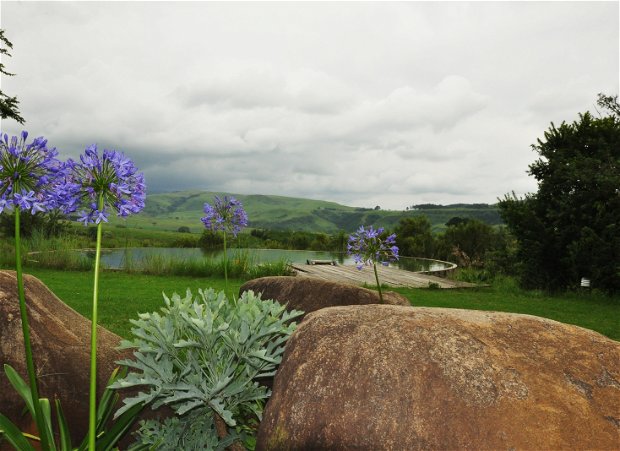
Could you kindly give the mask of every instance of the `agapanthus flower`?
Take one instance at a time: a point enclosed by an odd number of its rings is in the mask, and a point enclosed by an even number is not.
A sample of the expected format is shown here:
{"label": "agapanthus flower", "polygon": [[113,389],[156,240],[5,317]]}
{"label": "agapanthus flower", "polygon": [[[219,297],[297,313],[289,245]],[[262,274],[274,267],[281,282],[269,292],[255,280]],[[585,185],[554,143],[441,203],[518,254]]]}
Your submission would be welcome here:
{"label": "agapanthus flower", "polygon": [[37,137],[30,144],[25,143],[29,133],[23,130],[20,137],[14,136],[9,139],[7,134],[0,134],[0,214],[5,210],[9,211],[17,206],[22,210],[34,214],[38,212],[45,212],[62,206],[65,200],[63,187],[65,176],[65,165],[56,158],[58,154],[56,148],[47,146],[47,140],[43,137]]}
{"label": "agapanthus flower", "polygon": [[215,196],[214,206],[207,203],[204,204],[204,211],[206,216],[201,219],[206,228],[212,231],[217,231],[221,230],[227,233],[231,233],[236,237],[243,227],[248,226],[248,217],[241,203],[233,197],[228,198],[226,195],[223,200]]}
{"label": "agapanthus flower", "polygon": [[362,225],[356,232],[350,235],[347,248],[348,254],[352,255],[358,269],[361,270],[364,265],[368,265],[380,262],[383,266],[388,266],[390,262],[398,260],[398,248],[395,243],[396,234],[392,234],[388,236],[383,240],[379,237],[384,233],[384,228],[380,227],[376,230],[370,225],[367,229]]}
{"label": "agapanthus flower", "polygon": [[68,208],[71,212],[80,209],[78,220],[86,225],[93,223],[108,222],[109,215],[111,210],[116,211],[117,215],[123,217],[139,212],[144,208],[146,195],[144,177],[143,173],[139,172],[133,162],[122,153],[117,151],[104,149],[100,158],[96,145],[90,145],[80,157],[80,162],[69,160],[66,165],[69,169],[68,182],[65,188],[73,193],[74,203]]}

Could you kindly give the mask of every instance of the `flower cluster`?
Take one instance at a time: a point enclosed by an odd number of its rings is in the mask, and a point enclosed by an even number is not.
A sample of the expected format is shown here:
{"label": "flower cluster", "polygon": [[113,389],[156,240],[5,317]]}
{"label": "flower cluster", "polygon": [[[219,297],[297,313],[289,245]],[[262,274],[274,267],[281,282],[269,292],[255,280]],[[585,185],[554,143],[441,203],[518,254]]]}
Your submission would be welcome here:
{"label": "flower cluster", "polygon": [[[145,187],[143,174],[138,172],[132,162],[119,152],[105,150],[100,159],[95,145],[88,147],[78,163],[70,159],[65,163],[58,160],[56,148],[47,148],[47,141],[42,137],[36,138],[31,144],[26,144],[28,133],[23,131],[20,138],[0,134],[0,213],[15,208],[15,256],[18,291],[26,364],[29,382],[29,390],[25,388],[26,384],[10,365],[5,365],[5,372],[13,386],[26,402],[40,435],[40,448],[44,450],[56,450],[55,435],[52,431],[51,411],[47,400],[48,409],[43,409],[43,398],[39,397],[38,385],[31,344],[21,262],[20,212],[24,210],[33,213],[57,209],[66,214],[75,211],[86,203],[87,210],[82,212],[80,220],[86,224],[93,222],[98,223],[95,263],[91,341],[88,448],[94,451],[97,437],[103,442],[113,444],[119,440],[118,431],[128,429],[138,411],[130,412],[107,431],[103,430],[101,421],[97,421],[98,413],[105,412],[98,417],[108,418],[115,403],[104,401],[102,410],[98,411],[96,403],[97,318],[98,286],[102,220],[107,222],[106,206],[115,209],[121,217],[143,210],[145,199]],[[33,449],[20,430],[4,416],[0,415],[0,434],[16,449]],[[68,427],[57,403],[59,428],[65,433]],[[102,399],[112,399],[110,392],[106,391]],[[67,448],[61,431],[62,449]]]}
{"label": "flower cluster", "polygon": [[75,194],[71,197],[71,204],[67,206],[67,211],[75,211],[80,207],[85,209],[80,211],[79,221],[86,225],[90,223],[98,224],[102,221],[107,222],[109,214],[108,208],[114,209],[120,217],[139,212],[144,208],[146,195],[144,177],[143,173],[139,173],[133,162],[120,152],[104,149],[102,156],[99,156],[96,145],[90,145],[80,157],[80,163],[68,159],[67,165],[68,169],[67,190]]}
{"label": "flower cluster", "polygon": [[229,198],[226,195],[223,200],[216,196],[213,206],[205,202],[204,209],[206,216],[200,219],[207,229],[214,231],[222,230],[226,233],[231,233],[236,237],[243,227],[248,226],[248,217],[241,203],[233,197]]}
{"label": "flower cluster", "polygon": [[55,157],[59,154],[56,149],[47,147],[47,140],[42,137],[36,137],[30,144],[26,143],[28,133],[24,130],[19,137],[14,136],[9,140],[7,133],[0,136],[0,213],[18,206],[22,210],[34,213],[48,211],[63,205],[63,191],[60,187],[64,180],[65,165]]}
{"label": "flower cluster", "polygon": [[362,225],[355,234],[350,235],[347,248],[348,254],[353,255],[357,267],[360,271],[365,264],[373,264],[379,262],[386,267],[390,262],[398,260],[398,248],[395,244],[396,234],[391,234],[383,240],[379,237],[385,230],[381,227],[375,230],[371,225],[367,229]]}

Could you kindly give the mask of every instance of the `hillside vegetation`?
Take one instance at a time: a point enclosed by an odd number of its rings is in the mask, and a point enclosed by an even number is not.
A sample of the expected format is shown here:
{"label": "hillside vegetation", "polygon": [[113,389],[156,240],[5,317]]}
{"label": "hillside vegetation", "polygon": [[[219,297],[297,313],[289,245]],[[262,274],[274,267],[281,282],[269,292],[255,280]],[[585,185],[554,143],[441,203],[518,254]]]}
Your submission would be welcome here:
{"label": "hillside vegetation", "polygon": [[401,218],[425,215],[430,221],[435,232],[445,229],[445,223],[454,217],[473,218],[494,225],[502,223],[498,210],[495,205],[477,204],[461,204],[444,206],[430,205],[421,205],[406,211],[382,210],[346,206],[333,202],[272,195],[247,195],[216,192],[192,191],[181,192],[161,193],[148,195],[144,211],[139,215],[132,217],[125,222],[117,219],[115,223],[124,222],[127,227],[176,231],[180,227],[188,227],[191,232],[201,232],[203,228],[199,218],[203,216],[203,206],[205,202],[213,202],[214,196],[232,195],[242,202],[249,218],[249,226],[256,229],[293,230],[330,233],[334,233],[340,230],[351,232],[362,224],[380,226],[392,229],[397,225]]}

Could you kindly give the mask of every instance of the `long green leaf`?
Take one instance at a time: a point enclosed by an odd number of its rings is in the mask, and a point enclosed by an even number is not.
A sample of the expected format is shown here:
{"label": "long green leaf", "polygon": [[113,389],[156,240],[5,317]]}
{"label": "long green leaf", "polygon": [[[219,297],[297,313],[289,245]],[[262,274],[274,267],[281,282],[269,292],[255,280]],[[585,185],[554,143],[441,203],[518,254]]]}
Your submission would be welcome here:
{"label": "long green leaf", "polygon": [[32,399],[32,394],[29,387],[21,377],[15,370],[14,368],[7,364],[5,364],[4,367],[5,373],[11,384],[15,389],[19,395],[23,398],[30,413],[33,419],[37,418],[36,417],[34,406]]}
{"label": "long green leaf", "polygon": [[20,430],[6,417],[0,413],[0,436],[5,438],[16,450],[21,451],[34,451],[35,449],[30,443],[24,436]]}
{"label": "long green leaf", "polygon": [[135,422],[139,413],[145,407],[141,404],[134,406],[128,410],[115,421],[111,428],[99,437],[96,444],[97,451],[110,451],[120,441]]}
{"label": "long green leaf", "polygon": [[48,398],[40,398],[39,401],[43,418],[44,424],[44,431],[40,431],[40,434],[47,434],[47,442],[49,446],[51,451],[56,451],[56,449],[52,426],[52,419],[51,406],[50,402]]}
{"label": "long green leaf", "polygon": [[140,451],[149,450],[151,449],[149,444],[145,444],[139,443],[140,444],[135,444],[130,446],[127,450],[128,451]]}
{"label": "long green leaf", "polygon": [[55,402],[58,422],[59,426],[60,440],[60,447],[61,451],[72,451],[71,437],[67,422],[62,409],[60,400],[56,398]]}
{"label": "long green leaf", "polygon": [[126,374],[126,368],[119,374],[119,369],[117,366],[113,371],[106,385],[107,388],[104,391],[98,405],[97,414],[97,425],[96,429],[98,433],[104,430],[105,426],[112,414],[115,406],[119,399],[120,398],[116,391],[109,388],[119,377],[124,377]]}

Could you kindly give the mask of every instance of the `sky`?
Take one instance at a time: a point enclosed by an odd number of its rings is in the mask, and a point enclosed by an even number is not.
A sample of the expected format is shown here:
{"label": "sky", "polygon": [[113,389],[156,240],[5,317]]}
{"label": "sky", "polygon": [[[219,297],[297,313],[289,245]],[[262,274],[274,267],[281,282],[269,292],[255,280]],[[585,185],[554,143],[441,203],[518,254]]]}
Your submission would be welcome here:
{"label": "sky", "polygon": [[491,203],[513,191],[518,195],[537,191],[536,181],[526,171],[538,156],[531,148],[552,123],[571,122],[586,110],[596,114],[596,94],[619,94],[619,2],[248,2],[0,2],[0,26],[13,45],[12,56],[1,60],[13,77],[1,76],[1,91],[18,98],[25,126],[5,118],[0,129],[12,135],[28,129],[31,137],[44,135],[62,158],[76,158],[91,144],[124,152],[145,174],[148,193],[196,189],[244,194],[271,194],[333,201],[351,206],[401,210],[414,204]]}

